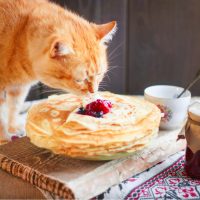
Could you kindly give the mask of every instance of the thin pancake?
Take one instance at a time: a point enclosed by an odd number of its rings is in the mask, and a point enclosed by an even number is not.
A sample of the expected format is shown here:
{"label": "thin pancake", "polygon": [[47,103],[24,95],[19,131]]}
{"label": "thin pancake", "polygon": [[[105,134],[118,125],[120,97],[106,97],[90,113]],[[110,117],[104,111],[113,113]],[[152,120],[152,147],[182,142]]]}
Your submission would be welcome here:
{"label": "thin pancake", "polygon": [[83,99],[77,96],[70,94],[50,97],[47,101],[34,106],[30,110],[28,114],[26,127],[28,136],[35,145],[52,150],[56,153],[63,154],[74,157],[87,157],[100,156],[102,155],[110,157],[112,154],[132,152],[147,145],[153,136],[157,134],[161,115],[159,110],[155,105],[140,99],[118,95],[107,93],[100,93],[101,97],[111,101],[113,105],[111,112],[107,114],[102,118],[97,118],[89,116],[77,114],[77,111],[79,107],[92,99]]}

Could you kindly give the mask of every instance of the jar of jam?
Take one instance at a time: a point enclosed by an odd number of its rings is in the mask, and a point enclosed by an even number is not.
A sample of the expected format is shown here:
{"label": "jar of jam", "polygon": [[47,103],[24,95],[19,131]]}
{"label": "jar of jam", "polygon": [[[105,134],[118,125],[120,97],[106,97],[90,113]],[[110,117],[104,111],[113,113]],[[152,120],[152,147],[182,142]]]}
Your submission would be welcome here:
{"label": "jar of jam", "polygon": [[187,145],[185,159],[185,170],[186,172],[190,177],[200,179],[200,103],[198,102],[194,102],[189,108],[188,116],[188,120],[185,129],[185,136],[187,141]]}

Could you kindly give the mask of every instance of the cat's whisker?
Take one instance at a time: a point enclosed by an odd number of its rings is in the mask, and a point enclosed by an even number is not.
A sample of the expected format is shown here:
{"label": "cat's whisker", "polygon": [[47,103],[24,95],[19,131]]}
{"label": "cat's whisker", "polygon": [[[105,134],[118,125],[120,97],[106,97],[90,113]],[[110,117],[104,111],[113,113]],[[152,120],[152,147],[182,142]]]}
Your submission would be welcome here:
{"label": "cat's whisker", "polygon": [[109,67],[108,65],[108,71],[118,68],[122,68],[118,65],[113,65],[115,66],[110,65]]}
{"label": "cat's whisker", "polygon": [[100,86],[102,84],[106,84],[108,82],[104,79],[100,82]]}
{"label": "cat's whisker", "polygon": [[59,93],[55,93],[54,95],[57,95],[66,94],[62,92],[57,92]]}
{"label": "cat's whisker", "polygon": [[121,51],[119,54],[115,54],[112,58],[109,58],[109,62],[112,63],[114,60],[116,58],[121,55],[122,55]]}
{"label": "cat's whisker", "polygon": [[99,90],[107,90],[109,89],[105,86],[101,86],[100,88],[99,86]]}
{"label": "cat's whisker", "polygon": [[110,52],[109,56],[108,54],[108,59],[111,59],[111,57],[124,43],[125,42],[121,42],[120,44],[115,47],[112,51],[113,52]]}
{"label": "cat's whisker", "polygon": [[115,74],[115,71],[112,71],[112,70],[107,73],[112,76],[113,75]]}
{"label": "cat's whisker", "polygon": [[105,90],[107,89],[103,87],[99,87],[99,90]]}
{"label": "cat's whisker", "polygon": [[101,86],[105,86],[109,85],[105,82],[103,83],[98,84]]}
{"label": "cat's whisker", "polygon": [[113,69],[117,69],[116,68],[118,69],[123,67],[118,66],[114,66],[110,68],[108,68],[107,73],[108,74],[112,74],[113,73]]}
{"label": "cat's whisker", "polygon": [[100,89],[102,87],[107,87],[109,85],[105,84],[101,84],[99,85]]}
{"label": "cat's whisker", "polygon": [[[102,83],[104,83],[107,82],[103,79],[100,83],[101,84]],[[105,75],[106,77],[106,74]]]}
{"label": "cat's whisker", "polygon": [[123,42],[122,42],[119,44],[109,53],[108,58],[109,58],[113,57],[111,56],[114,55],[114,53],[125,43]]}
{"label": "cat's whisker", "polygon": [[[106,73],[105,78],[106,78],[110,81],[108,82],[111,82],[111,79],[108,73]],[[106,82],[105,80],[104,82]]]}
{"label": "cat's whisker", "polygon": [[43,84],[39,83],[39,84],[32,86],[31,89],[32,91],[37,90],[41,90],[39,89],[44,90],[48,90],[46,89],[50,90],[49,89],[53,90],[57,90],[59,89],[54,89],[50,88],[47,86]]}
{"label": "cat's whisker", "polygon": [[99,85],[107,84],[107,81],[103,80]]}
{"label": "cat's whisker", "polygon": [[42,95],[50,93],[55,94],[56,92],[60,92],[60,90],[58,89],[49,89],[51,90],[46,90],[38,93],[41,95]]}

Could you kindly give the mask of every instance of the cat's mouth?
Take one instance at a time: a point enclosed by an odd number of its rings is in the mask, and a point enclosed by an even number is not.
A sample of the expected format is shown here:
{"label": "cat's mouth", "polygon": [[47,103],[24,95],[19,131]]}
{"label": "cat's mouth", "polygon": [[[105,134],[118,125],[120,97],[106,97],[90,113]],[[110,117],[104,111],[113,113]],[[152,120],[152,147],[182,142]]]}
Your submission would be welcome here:
{"label": "cat's mouth", "polygon": [[93,87],[92,83],[88,82],[88,91],[91,93],[95,93],[96,92],[94,86]]}

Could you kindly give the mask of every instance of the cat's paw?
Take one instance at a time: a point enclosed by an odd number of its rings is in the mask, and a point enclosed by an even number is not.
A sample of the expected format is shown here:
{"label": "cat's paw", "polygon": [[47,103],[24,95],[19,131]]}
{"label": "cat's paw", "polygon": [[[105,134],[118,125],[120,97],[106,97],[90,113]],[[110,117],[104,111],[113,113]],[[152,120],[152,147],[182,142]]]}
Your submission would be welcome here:
{"label": "cat's paw", "polygon": [[0,138],[0,145],[3,145],[8,143],[9,141],[10,140]]}
{"label": "cat's paw", "polygon": [[5,130],[3,126],[0,124],[0,145],[1,145],[5,144],[9,142],[9,138],[8,138]]}

